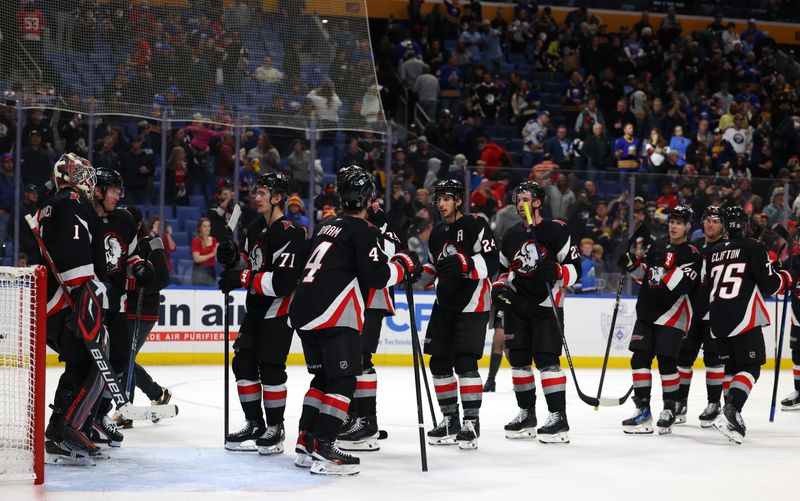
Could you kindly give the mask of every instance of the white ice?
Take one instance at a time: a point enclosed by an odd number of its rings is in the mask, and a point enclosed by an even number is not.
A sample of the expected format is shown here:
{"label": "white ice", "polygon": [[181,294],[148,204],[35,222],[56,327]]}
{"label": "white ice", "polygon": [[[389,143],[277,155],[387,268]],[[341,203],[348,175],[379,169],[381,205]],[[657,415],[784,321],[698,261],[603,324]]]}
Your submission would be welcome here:
{"label": "white ice", "polygon": [[[704,371],[696,369],[690,397],[688,424],[674,427],[672,435],[629,436],[622,434],[620,422],[632,414],[633,404],[596,411],[578,400],[571,379],[568,388],[568,410],[571,444],[547,446],[536,441],[510,441],[504,438],[503,425],[517,414],[508,368],[499,372],[496,393],[485,394],[481,414],[482,434],[477,451],[460,451],[455,447],[428,447],[429,472],[421,473],[413,374],[411,367],[379,367],[378,414],[380,426],[390,433],[378,452],[362,453],[362,473],[350,478],[317,477],[293,465],[296,426],[309,377],[302,366],[289,367],[286,454],[263,458],[254,453],[235,453],[223,451],[223,366],[156,366],[148,368],[156,381],[172,389],[181,414],[156,425],[142,421],[126,432],[123,448],[109,450],[112,458],[92,468],[47,467],[45,486],[0,486],[3,500],[47,499],[135,501],[231,499],[239,500],[290,499],[372,500],[395,499],[545,499],[664,499],[676,500],[744,499],[798,499],[797,467],[800,462],[800,412],[778,412],[774,424],[768,421],[773,372],[765,370],[742,413],[748,428],[744,445],[734,445],[713,429],[701,429],[697,417],[705,405]],[[622,396],[630,385],[630,371],[610,370],[603,396]],[[599,370],[578,369],[579,382],[587,395],[596,393]],[[233,385],[231,389],[231,429],[236,430],[244,422]],[[46,372],[49,402],[61,369],[51,368]],[[779,399],[791,391],[791,371],[782,372]],[[546,405],[539,388],[537,413],[540,424],[546,419]],[[653,390],[655,415],[660,411],[660,389],[656,381]],[[426,409],[426,428],[431,426]]]}

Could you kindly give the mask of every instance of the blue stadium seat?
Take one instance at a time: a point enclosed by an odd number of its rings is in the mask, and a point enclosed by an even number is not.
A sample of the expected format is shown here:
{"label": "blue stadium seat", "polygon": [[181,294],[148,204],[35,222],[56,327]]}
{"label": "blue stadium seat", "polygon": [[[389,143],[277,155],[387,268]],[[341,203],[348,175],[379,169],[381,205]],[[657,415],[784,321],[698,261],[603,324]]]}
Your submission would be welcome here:
{"label": "blue stadium seat", "polygon": [[192,219],[196,220],[202,217],[202,209],[197,206],[177,206],[176,209],[176,218],[182,221]]}
{"label": "blue stadium seat", "polygon": [[178,247],[178,248],[185,247],[189,247],[191,239],[188,232],[184,231],[173,231],[172,237]]}
{"label": "blue stadium seat", "polygon": [[183,231],[184,231],[193,237],[196,233],[197,220],[188,219],[183,221]]}
{"label": "blue stadium seat", "polygon": [[173,230],[173,232],[182,230],[181,229],[181,221],[175,218],[164,218],[166,219],[166,223],[171,225]]}
{"label": "blue stadium seat", "polygon": [[190,206],[201,208],[205,208],[207,204],[204,195],[189,195],[189,202]]}
{"label": "blue stadium seat", "polygon": [[177,275],[183,275],[188,273],[190,276],[193,265],[193,259],[179,259],[175,261],[176,265],[174,269]]}
{"label": "blue stadium seat", "polygon": [[173,261],[178,260],[184,260],[191,259],[191,253],[188,243],[184,246],[178,245],[176,250],[172,252],[171,257]]}

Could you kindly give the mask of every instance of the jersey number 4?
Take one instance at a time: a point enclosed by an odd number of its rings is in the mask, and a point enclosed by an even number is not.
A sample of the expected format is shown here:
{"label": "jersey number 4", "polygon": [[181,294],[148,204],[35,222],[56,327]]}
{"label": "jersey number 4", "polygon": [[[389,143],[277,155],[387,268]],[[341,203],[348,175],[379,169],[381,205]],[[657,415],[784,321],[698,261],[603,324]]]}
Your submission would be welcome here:
{"label": "jersey number 4", "polygon": [[732,299],[738,296],[741,288],[743,278],[746,268],[746,263],[730,263],[728,264],[722,264],[714,266],[711,270],[712,288],[710,299],[713,303],[715,297],[722,299]]}
{"label": "jersey number 4", "polygon": [[314,281],[316,274],[322,266],[324,257],[333,245],[332,242],[323,241],[314,249],[307,262],[305,268],[306,273],[302,281],[305,283],[310,283]]}

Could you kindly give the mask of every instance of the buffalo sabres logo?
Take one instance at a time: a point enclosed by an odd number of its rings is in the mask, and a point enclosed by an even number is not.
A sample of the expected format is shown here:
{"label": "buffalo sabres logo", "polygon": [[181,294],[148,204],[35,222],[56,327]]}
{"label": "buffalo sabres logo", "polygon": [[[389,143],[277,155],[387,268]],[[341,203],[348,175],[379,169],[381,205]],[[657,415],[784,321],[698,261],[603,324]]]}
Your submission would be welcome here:
{"label": "buffalo sabres logo", "polygon": [[449,241],[444,243],[442,250],[440,254],[439,259],[456,254],[462,252],[455,243]]}
{"label": "buffalo sabres logo", "polygon": [[733,141],[737,144],[744,144],[745,140],[745,138],[743,134],[736,132],[733,136]]}
{"label": "buffalo sabres logo", "polygon": [[546,258],[546,252],[541,253],[532,240],[528,240],[523,243],[515,253],[511,265],[512,270],[517,274],[523,276],[528,276],[533,273],[539,260]]}
{"label": "buffalo sabres logo", "polygon": [[248,255],[251,264],[251,268],[256,270],[260,270],[264,262],[262,245],[259,241],[251,250]]}
{"label": "buffalo sabres logo", "polygon": [[106,263],[107,273],[113,273],[119,271],[120,269],[122,258],[125,251],[124,245],[118,236],[114,233],[105,234],[104,241],[104,245],[106,257]]}

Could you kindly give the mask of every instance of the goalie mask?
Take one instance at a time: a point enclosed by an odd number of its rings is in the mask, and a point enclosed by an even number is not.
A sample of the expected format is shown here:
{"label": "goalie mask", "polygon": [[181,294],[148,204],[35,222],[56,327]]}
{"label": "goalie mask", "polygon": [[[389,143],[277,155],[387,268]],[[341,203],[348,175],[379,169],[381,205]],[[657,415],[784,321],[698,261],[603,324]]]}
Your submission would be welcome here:
{"label": "goalie mask", "polygon": [[66,153],[60,157],[55,164],[53,173],[56,180],[72,185],[82,192],[87,198],[92,199],[96,181],[95,170],[88,160],[72,153]]}

